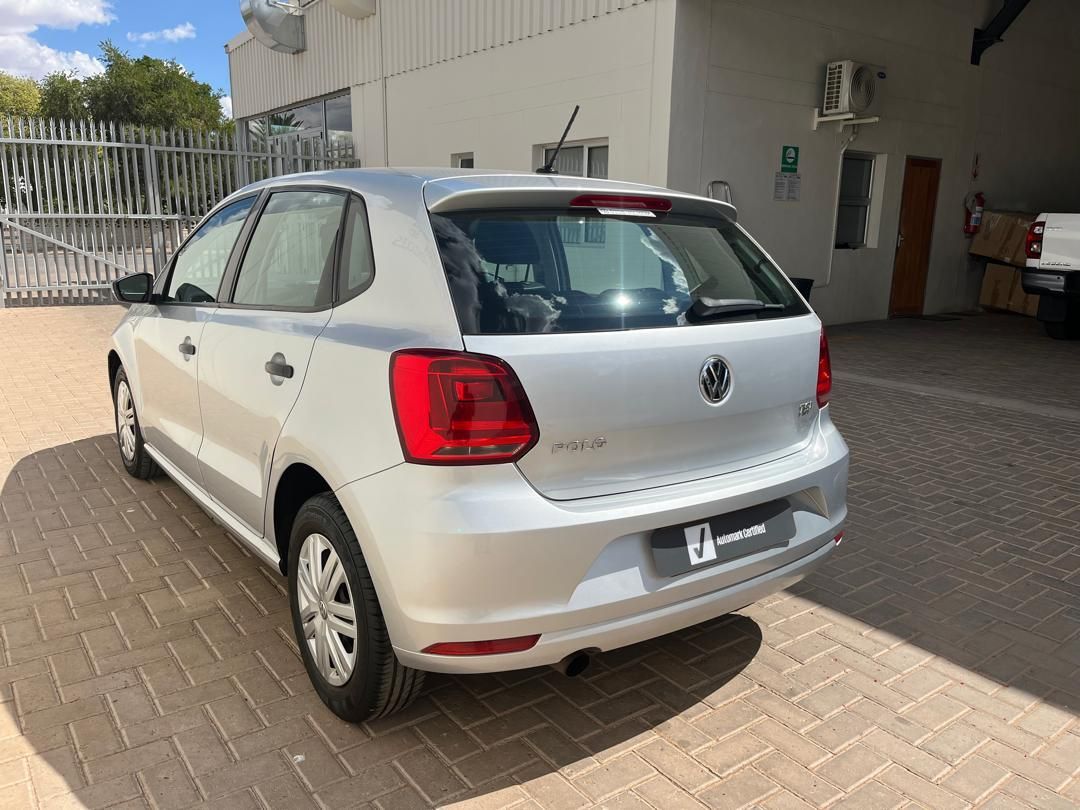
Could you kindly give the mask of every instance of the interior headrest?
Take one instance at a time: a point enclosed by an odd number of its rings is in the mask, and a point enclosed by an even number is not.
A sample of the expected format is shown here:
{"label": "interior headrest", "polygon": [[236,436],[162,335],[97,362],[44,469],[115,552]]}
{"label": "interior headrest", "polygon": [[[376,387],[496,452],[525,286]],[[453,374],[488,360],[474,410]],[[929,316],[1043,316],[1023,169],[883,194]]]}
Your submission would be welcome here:
{"label": "interior headrest", "polygon": [[477,223],[473,236],[475,247],[485,261],[499,265],[533,265],[539,261],[539,251],[533,233],[526,223],[516,220],[485,220]]}

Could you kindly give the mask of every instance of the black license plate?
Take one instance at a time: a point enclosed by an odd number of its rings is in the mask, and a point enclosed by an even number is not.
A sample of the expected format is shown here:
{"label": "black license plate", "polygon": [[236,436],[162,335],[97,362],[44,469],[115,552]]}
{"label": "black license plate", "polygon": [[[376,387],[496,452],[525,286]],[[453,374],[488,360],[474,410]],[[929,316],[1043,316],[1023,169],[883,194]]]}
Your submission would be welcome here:
{"label": "black license plate", "polygon": [[654,530],[651,539],[653,557],[659,573],[665,576],[673,576],[695,569],[725,562],[770,549],[786,547],[795,534],[795,524],[789,501],[781,499],[697,522]]}

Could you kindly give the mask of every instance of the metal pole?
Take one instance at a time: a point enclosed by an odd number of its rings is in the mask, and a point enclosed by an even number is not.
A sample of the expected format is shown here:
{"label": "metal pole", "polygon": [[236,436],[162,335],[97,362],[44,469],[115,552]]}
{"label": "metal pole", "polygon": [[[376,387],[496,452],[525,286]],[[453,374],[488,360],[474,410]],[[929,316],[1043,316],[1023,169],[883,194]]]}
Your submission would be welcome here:
{"label": "metal pole", "polygon": [[164,265],[163,224],[161,218],[161,207],[158,174],[152,146],[146,144],[142,147],[144,162],[148,213],[157,218],[150,220],[150,224],[152,244],[152,256],[155,276],[160,272]]}

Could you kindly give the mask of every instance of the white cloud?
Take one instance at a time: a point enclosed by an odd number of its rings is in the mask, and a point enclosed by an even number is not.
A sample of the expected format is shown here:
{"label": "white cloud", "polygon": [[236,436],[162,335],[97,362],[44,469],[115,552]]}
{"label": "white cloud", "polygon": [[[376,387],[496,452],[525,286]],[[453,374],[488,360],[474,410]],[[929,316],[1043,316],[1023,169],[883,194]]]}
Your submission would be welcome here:
{"label": "white cloud", "polygon": [[220,97],[219,102],[222,113],[225,118],[231,120],[233,117],[232,100],[230,95]]}
{"label": "white cloud", "polygon": [[0,33],[0,70],[14,74],[39,79],[52,72],[73,72],[81,76],[93,75],[101,72],[105,69],[100,61],[85,52],[79,51],[64,52],[44,45],[26,34],[8,34]]}
{"label": "white cloud", "polygon": [[0,70],[37,79],[55,71],[69,71],[84,76],[101,72],[105,68],[97,59],[82,51],[61,51],[40,43],[31,35],[41,26],[70,29],[83,25],[105,25],[114,19],[109,0],[0,0]]}
{"label": "white cloud", "polygon": [[128,41],[143,44],[158,41],[174,42],[187,39],[192,39],[196,37],[196,28],[191,22],[185,22],[170,28],[145,32],[128,32],[126,36]]}
{"label": "white cloud", "polygon": [[0,31],[7,33],[15,32],[30,33],[39,26],[44,25],[49,27],[71,29],[81,25],[104,24],[111,22],[114,18],[109,0],[0,0]]}

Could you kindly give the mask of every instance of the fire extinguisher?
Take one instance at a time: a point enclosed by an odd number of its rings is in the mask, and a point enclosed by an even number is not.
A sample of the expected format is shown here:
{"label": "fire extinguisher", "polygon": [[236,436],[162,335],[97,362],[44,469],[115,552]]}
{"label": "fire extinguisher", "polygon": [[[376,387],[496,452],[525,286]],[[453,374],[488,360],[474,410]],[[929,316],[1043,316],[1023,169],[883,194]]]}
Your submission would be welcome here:
{"label": "fire extinguisher", "polygon": [[974,194],[967,197],[964,204],[965,210],[964,233],[968,235],[976,234],[980,228],[984,210],[985,198],[983,192],[975,192]]}

